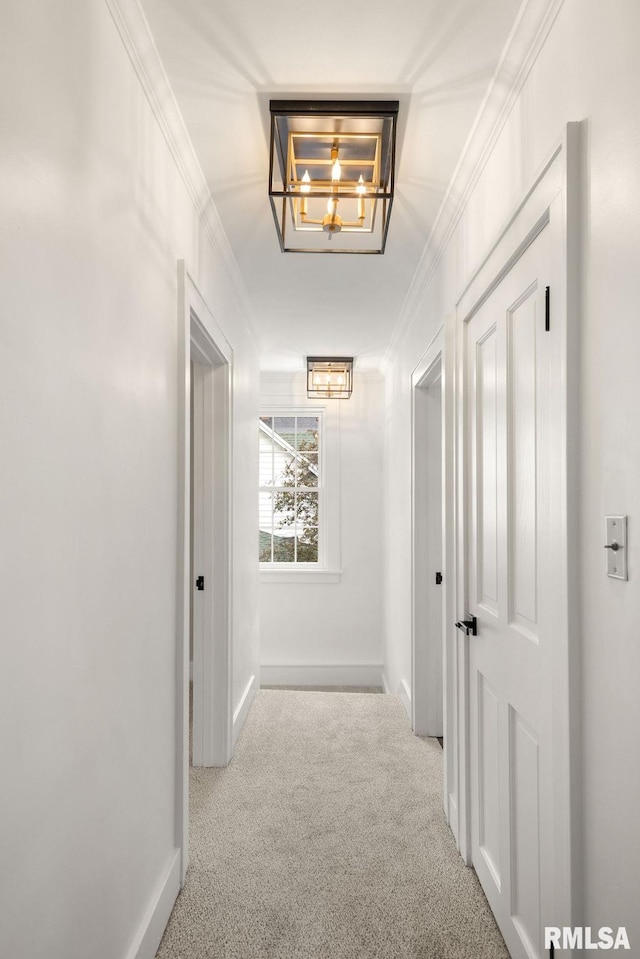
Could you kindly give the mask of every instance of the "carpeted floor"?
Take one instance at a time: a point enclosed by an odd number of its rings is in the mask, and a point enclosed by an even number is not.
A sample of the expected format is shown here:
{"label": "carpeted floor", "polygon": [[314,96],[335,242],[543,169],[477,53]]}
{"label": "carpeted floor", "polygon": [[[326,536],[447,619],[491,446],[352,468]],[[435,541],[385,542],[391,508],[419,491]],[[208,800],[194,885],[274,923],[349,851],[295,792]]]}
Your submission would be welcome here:
{"label": "carpeted floor", "polygon": [[309,691],[340,692],[365,693],[382,693],[383,689],[379,686],[338,686],[316,685],[295,686],[283,685],[261,685],[260,689],[273,690],[286,690]]}
{"label": "carpeted floor", "polygon": [[442,752],[437,741],[415,738],[399,700],[389,695],[263,690],[258,693],[228,769],[191,770],[191,836],[189,872],[157,955],[158,959],[508,959],[508,953],[474,873],[461,862],[442,810]]}

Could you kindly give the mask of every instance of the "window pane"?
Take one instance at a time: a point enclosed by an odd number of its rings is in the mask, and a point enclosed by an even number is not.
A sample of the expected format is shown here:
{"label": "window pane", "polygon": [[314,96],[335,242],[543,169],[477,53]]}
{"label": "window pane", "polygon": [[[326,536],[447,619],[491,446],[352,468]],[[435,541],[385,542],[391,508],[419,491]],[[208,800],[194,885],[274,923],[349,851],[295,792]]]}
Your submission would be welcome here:
{"label": "window pane", "polygon": [[273,485],[274,480],[273,473],[274,463],[273,450],[270,448],[271,444],[263,442],[263,437],[261,437],[261,441],[259,455],[259,486],[268,486]]}
{"label": "window pane", "polygon": [[318,562],[318,556],[317,529],[307,528],[296,537],[296,546],[297,562]]}
{"label": "window pane", "polygon": [[318,486],[318,453],[305,453],[299,455],[297,463],[297,472],[296,481],[298,486],[314,488]]}
{"label": "window pane", "polygon": [[274,485],[285,487],[295,487],[296,470],[295,457],[292,453],[287,452],[276,446],[274,450],[273,465],[273,471]]}
{"label": "window pane", "polygon": [[270,429],[272,428],[272,417],[266,416],[261,416],[260,418],[260,422],[263,423]]}
{"label": "window pane", "polygon": [[280,490],[274,494],[273,500],[274,520],[274,531],[286,533],[287,530],[292,528],[295,522],[295,510],[296,504],[294,491]]}
{"label": "window pane", "polygon": [[272,547],[272,537],[270,534],[260,530],[259,535],[259,562],[261,563],[272,562],[272,557],[271,553]]}
{"label": "window pane", "polygon": [[294,448],[295,438],[295,426],[296,416],[281,416],[273,418],[273,427],[274,431],[281,440],[282,448],[290,450]]}
{"label": "window pane", "polygon": [[318,494],[315,492],[302,492],[298,491],[296,495],[295,508],[295,518],[299,527],[318,527]]}
{"label": "window pane", "polygon": [[272,510],[272,494],[261,492],[259,494],[259,562],[271,562],[272,538],[273,519]]}
{"label": "window pane", "polygon": [[299,416],[297,419],[297,426],[295,444],[296,450],[303,450],[318,451],[318,443],[319,419],[317,416]]}
{"label": "window pane", "polygon": [[273,541],[273,562],[295,562],[295,536],[281,537],[274,534]]}
{"label": "window pane", "polygon": [[260,491],[259,496],[259,530],[271,533],[273,529],[273,494]]}

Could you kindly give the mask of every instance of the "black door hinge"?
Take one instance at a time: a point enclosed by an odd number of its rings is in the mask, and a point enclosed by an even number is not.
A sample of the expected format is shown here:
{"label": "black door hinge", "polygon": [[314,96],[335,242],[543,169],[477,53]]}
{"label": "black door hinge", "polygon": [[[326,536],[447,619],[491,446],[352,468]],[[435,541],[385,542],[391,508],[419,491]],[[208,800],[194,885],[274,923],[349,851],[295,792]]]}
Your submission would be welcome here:
{"label": "black door hinge", "polygon": [[435,584],[440,586],[443,582],[443,576],[441,572],[436,572],[435,575]]}
{"label": "black door hinge", "polygon": [[204,576],[201,575],[196,578],[196,589],[200,591],[204,591]]}
{"label": "black door hinge", "polygon": [[549,332],[550,328],[550,288],[548,285],[545,289],[545,331]]}

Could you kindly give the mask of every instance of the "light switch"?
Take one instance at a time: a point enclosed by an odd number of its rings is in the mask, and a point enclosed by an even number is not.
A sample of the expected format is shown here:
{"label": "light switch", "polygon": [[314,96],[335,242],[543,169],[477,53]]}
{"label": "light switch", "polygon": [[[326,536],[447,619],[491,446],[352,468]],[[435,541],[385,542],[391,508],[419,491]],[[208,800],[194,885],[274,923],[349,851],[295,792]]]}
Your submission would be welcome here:
{"label": "light switch", "polygon": [[624,515],[606,516],[606,544],[605,548],[607,553],[607,575],[613,578],[627,580],[627,517]]}

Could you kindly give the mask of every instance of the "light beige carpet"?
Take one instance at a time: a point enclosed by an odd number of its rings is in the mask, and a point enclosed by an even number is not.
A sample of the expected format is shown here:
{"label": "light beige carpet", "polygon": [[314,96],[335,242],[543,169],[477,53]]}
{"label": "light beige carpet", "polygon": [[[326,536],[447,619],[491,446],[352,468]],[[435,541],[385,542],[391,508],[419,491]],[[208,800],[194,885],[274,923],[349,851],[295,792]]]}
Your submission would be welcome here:
{"label": "light beige carpet", "polygon": [[337,692],[368,693],[382,693],[384,689],[380,686],[342,686],[320,685],[299,685],[295,686],[289,685],[261,685],[260,689],[273,690],[293,690],[304,691]]}
{"label": "light beige carpet", "polygon": [[191,771],[191,836],[189,873],[157,955],[159,959],[502,959],[509,956],[474,872],[461,862],[442,810],[442,752],[437,741],[415,738],[399,700],[389,695],[263,690],[257,695],[229,768]]}

